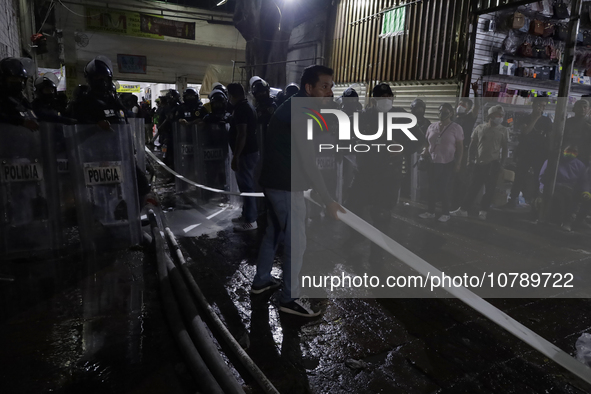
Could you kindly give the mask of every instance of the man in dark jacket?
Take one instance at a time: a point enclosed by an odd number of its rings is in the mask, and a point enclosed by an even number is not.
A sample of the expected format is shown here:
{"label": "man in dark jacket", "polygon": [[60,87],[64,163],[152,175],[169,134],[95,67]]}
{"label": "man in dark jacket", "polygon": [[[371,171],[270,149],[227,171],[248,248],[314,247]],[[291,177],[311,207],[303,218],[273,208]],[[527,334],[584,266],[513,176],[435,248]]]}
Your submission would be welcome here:
{"label": "man in dark jacket", "polygon": [[265,143],[265,154],[260,179],[268,204],[268,226],[259,251],[256,273],[250,293],[257,294],[280,287],[279,281],[271,276],[275,253],[282,239],[284,242],[283,271],[283,289],[280,301],[280,311],[306,317],[315,317],[321,312],[313,310],[305,300],[300,299],[298,274],[302,266],[306,242],[305,228],[306,214],[304,191],[313,188],[321,197],[330,216],[338,219],[337,212],[345,212],[343,208],[330,197],[321,175],[316,166],[313,146],[308,143],[305,132],[293,133],[291,122],[292,118],[290,101],[295,97],[332,97],[333,69],[318,65],[306,67],[301,78],[301,91],[283,104],[270,120]]}
{"label": "man in dark jacket", "polygon": [[[229,102],[232,105],[233,111],[230,123],[229,140],[230,147],[233,154],[231,166],[234,172],[235,170],[236,180],[241,193],[250,193],[255,192],[255,183],[254,172],[259,160],[259,150],[256,133],[257,125],[257,117],[255,109],[248,102],[245,96],[244,88],[238,83],[232,83],[227,86]],[[238,224],[233,228],[237,231],[251,231],[257,228],[257,221],[258,216],[257,205],[255,197],[244,197],[243,209],[241,217],[233,221]]]}

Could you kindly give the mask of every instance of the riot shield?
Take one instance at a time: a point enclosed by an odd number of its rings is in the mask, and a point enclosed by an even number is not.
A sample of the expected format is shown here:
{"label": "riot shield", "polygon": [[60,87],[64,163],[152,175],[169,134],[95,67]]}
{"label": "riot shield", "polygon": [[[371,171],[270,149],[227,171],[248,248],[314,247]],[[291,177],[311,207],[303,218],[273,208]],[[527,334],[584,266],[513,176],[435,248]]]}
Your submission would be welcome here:
{"label": "riot shield", "polygon": [[141,118],[132,118],[128,120],[133,132],[133,140],[136,160],[138,168],[143,172],[147,171],[146,170],[145,147],[145,119]]}
{"label": "riot shield", "polygon": [[[225,123],[221,122],[214,123],[200,123],[194,130],[196,182],[216,189],[225,190],[230,190],[231,180],[231,174],[229,157],[228,134]],[[227,201],[226,197],[218,193],[206,190],[201,190],[201,196],[202,200],[207,201],[215,200],[220,202]]]}
{"label": "riot shield", "polygon": [[62,234],[59,213],[59,197],[57,183],[57,165],[55,156],[54,131],[56,125],[41,123],[39,131],[33,132],[23,127],[4,124],[0,124],[0,256],[7,259],[25,257],[29,257],[37,253],[55,250],[61,248]]}
{"label": "riot shield", "polygon": [[57,165],[57,177],[59,193],[59,198],[61,219],[63,226],[76,225],[76,206],[75,202],[73,181],[70,171],[70,165],[68,151],[64,133],[63,124],[48,124],[54,128],[55,144],[55,153]]}
{"label": "riot shield", "polygon": [[70,158],[70,167],[73,176],[80,233],[83,250],[88,253],[127,247],[139,243],[141,239],[140,213],[131,129],[129,125],[112,125],[110,130],[104,130],[95,125],[64,126]]}
{"label": "riot shield", "polygon": [[[195,180],[196,176],[195,170],[194,147],[194,130],[196,126],[183,125],[177,122],[172,125],[173,133],[174,149],[175,153],[174,158],[175,171],[190,180]],[[177,192],[182,192],[187,190],[191,187],[189,184],[180,179],[176,178],[175,181],[175,187]]]}

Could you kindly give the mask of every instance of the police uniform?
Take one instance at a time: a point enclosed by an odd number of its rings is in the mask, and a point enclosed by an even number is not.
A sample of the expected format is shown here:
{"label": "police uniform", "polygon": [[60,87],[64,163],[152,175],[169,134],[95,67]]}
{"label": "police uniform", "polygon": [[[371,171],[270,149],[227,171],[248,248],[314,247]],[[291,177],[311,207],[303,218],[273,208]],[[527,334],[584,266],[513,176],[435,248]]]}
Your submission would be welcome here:
{"label": "police uniform", "polygon": [[38,120],[29,101],[24,96],[20,97],[13,97],[2,95],[0,97],[0,123],[7,123],[20,126],[27,120]]}
{"label": "police uniform", "polygon": [[[119,100],[109,94],[99,95],[90,90],[79,97],[79,99],[72,103],[72,115],[75,116],[79,123],[86,124],[95,124],[101,121],[105,120],[112,124],[126,124],[125,109]],[[136,166],[136,172],[138,188],[138,193],[140,197],[144,196],[151,191],[151,187],[147,178],[143,172]]]}
{"label": "police uniform", "polygon": [[198,119],[203,119],[207,113],[207,112],[200,100],[188,100],[176,108],[176,114],[175,118],[178,120],[183,119],[189,122],[194,121]]}

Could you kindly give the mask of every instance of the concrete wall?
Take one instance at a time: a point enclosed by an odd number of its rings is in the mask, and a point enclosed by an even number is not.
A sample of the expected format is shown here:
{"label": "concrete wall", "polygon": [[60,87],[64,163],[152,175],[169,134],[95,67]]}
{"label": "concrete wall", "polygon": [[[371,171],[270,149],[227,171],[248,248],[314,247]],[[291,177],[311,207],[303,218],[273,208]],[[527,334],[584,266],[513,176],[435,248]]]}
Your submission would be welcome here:
{"label": "concrete wall", "polygon": [[0,3],[0,59],[7,57],[20,57],[20,39],[18,17],[18,8],[16,0],[2,0]]}
{"label": "concrete wall", "polygon": [[[315,17],[297,26],[292,32],[289,43],[289,50],[287,60],[308,59],[312,60],[304,60],[296,62],[290,62],[286,64],[286,80],[288,84],[294,82],[299,84],[302,72],[305,67],[314,64],[324,64],[322,59],[323,55],[323,47],[327,15],[324,13],[318,13]],[[317,58],[316,62],[312,59]],[[282,89],[285,87],[278,87]]]}
{"label": "concrete wall", "polygon": [[[87,62],[98,55],[105,55],[112,61],[114,68],[114,76],[116,80],[122,80],[161,83],[201,83],[208,64],[232,65],[232,60],[244,60],[245,41],[236,29],[230,25],[210,24],[205,21],[196,21],[196,40],[188,40],[166,37],[162,39],[153,39],[88,31],[85,30],[85,18],[76,15],[58,5],[56,13],[56,27],[63,29],[66,64],[76,65],[78,83],[83,83],[83,69]],[[118,73],[117,65],[117,54],[147,56],[147,74]],[[110,3],[108,7],[135,12],[158,13],[153,10],[142,10],[137,3],[124,0],[117,3]],[[208,12],[186,7],[167,5],[160,3],[141,3],[151,7],[162,7],[180,13],[184,10],[188,12]],[[75,34],[84,34],[88,40],[88,45],[83,47],[75,43]],[[85,14],[84,6],[65,3],[70,10],[81,15]],[[212,16],[230,21],[231,15],[210,12]],[[89,6],[95,6],[95,3],[88,1]],[[170,19],[174,18],[165,14],[165,18]]]}

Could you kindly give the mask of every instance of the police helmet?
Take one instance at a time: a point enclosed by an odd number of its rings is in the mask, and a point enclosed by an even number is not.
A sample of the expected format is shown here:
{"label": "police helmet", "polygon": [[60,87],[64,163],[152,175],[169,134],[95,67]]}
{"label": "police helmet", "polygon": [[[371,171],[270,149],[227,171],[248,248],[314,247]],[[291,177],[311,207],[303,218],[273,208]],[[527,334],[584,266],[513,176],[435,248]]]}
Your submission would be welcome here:
{"label": "police helmet", "polygon": [[187,88],[183,93],[183,100],[185,101],[188,99],[198,99],[198,95],[196,91],[195,90],[191,88]]}
{"label": "police helmet", "polygon": [[222,101],[227,102],[228,99],[226,94],[221,90],[215,89],[208,96],[210,102],[220,102]]}
{"label": "police helmet", "polygon": [[255,82],[252,86],[251,90],[252,94],[256,97],[258,95],[262,93],[266,93],[270,92],[270,88],[269,84],[265,81],[261,79],[256,81]]}
{"label": "police helmet", "polygon": [[291,97],[292,96],[298,93],[300,89],[298,85],[295,83],[290,83],[285,89],[285,98]]}
{"label": "police helmet", "polygon": [[0,73],[3,78],[11,76],[15,77],[24,78],[26,79],[29,76],[24,66],[20,60],[20,59],[9,57],[0,61]]}
{"label": "police helmet", "polygon": [[347,98],[358,98],[359,96],[355,89],[351,88],[347,88],[343,93],[342,97]]}
{"label": "police helmet", "polygon": [[413,100],[410,107],[411,107],[411,109],[417,108],[421,108],[426,109],[426,105],[424,101],[420,99],[416,98],[418,99]]}
{"label": "police helmet", "polygon": [[228,92],[226,87],[222,84],[219,82],[215,82],[212,86],[212,92],[215,90],[219,90],[223,92],[226,96],[226,97],[228,96]]}
{"label": "police helmet", "polygon": [[95,58],[86,65],[84,69],[84,76],[88,84],[92,90],[107,92],[112,89],[112,80],[113,74],[110,65],[103,59]]}
{"label": "police helmet", "polygon": [[169,103],[173,103],[181,101],[180,100],[180,94],[177,90],[173,89],[169,89],[166,95],[166,96],[168,99]]}
{"label": "police helmet", "polygon": [[[57,93],[57,86],[53,80],[44,75],[37,78],[34,84],[36,97],[49,96],[55,96]],[[47,89],[51,89],[51,93],[45,93]]]}
{"label": "police helmet", "polygon": [[28,76],[27,70],[25,68],[20,59],[8,57],[0,61],[0,79],[3,86],[9,94],[18,94],[25,88],[26,80]]}
{"label": "police helmet", "polygon": [[252,88],[255,83],[256,82],[262,80],[262,78],[258,76],[253,76],[249,81],[249,85],[252,92]]}

